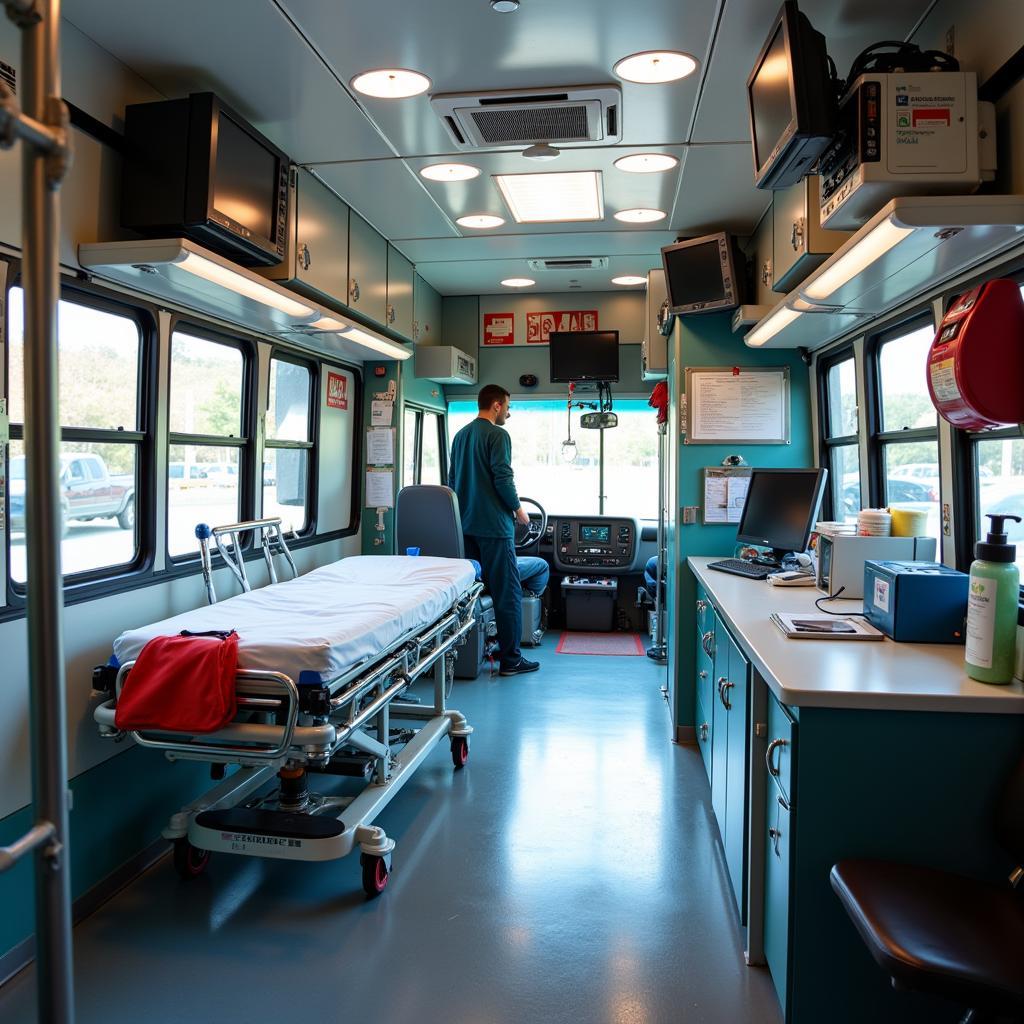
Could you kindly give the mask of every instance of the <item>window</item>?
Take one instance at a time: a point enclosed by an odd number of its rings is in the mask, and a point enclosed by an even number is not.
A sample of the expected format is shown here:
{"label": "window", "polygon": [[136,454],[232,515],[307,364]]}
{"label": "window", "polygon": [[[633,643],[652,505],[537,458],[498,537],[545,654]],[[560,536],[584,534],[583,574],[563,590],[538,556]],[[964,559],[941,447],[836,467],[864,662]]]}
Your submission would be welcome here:
{"label": "window", "polygon": [[403,467],[403,486],[416,485],[416,473],[418,461],[418,435],[420,416],[419,411],[406,405],[403,416],[403,448],[404,452]]}
{"label": "window", "polygon": [[172,557],[198,551],[195,528],[200,522],[216,527],[241,520],[241,475],[248,439],[244,430],[245,394],[248,375],[245,356],[240,348],[176,329],[171,336],[167,532],[168,551]]}
{"label": "window", "polygon": [[829,473],[832,518],[838,521],[855,521],[862,504],[858,441],[859,420],[855,364],[853,354],[839,356],[822,367],[823,392],[821,401],[824,463]]}
{"label": "window", "polygon": [[443,414],[406,405],[403,415],[404,442],[403,473],[403,486],[418,484],[442,484],[447,477],[444,456],[446,449],[442,442],[445,420]]}
{"label": "window", "polygon": [[[59,398],[61,417],[60,480],[63,539],[61,553],[64,575],[74,576],[127,567],[139,559],[140,545],[137,517],[141,446],[144,441],[142,370],[142,334],[139,322],[130,316],[78,300],[61,299],[58,306]],[[9,291],[9,412],[12,425],[9,452],[9,562],[12,582],[26,583],[25,517],[27,480],[24,444],[24,297],[21,287]]]}
{"label": "window", "polygon": [[939,540],[941,528],[937,415],[929,397],[926,380],[927,357],[934,335],[932,324],[918,321],[916,325],[905,326],[881,337],[878,343],[876,363],[878,406],[878,427],[872,439],[877,456],[878,476],[877,501],[882,505],[893,505],[927,511],[927,533]]}
{"label": "window", "polygon": [[[992,523],[985,517],[987,513],[1018,515],[1024,519],[1024,441],[1016,428],[993,437],[989,435],[974,438],[975,494],[975,507],[978,511],[977,537],[983,539]],[[1007,521],[1005,525],[1009,542],[1017,546],[1017,564],[1024,569],[1024,522]]]}
{"label": "window", "polygon": [[421,441],[420,472],[420,483],[440,485],[442,480],[441,432],[443,428],[443,417],[437,413],[424,411],[423,415]]}
{"label": "window", "polygon": [[311,414],[312,374],[307,365],[275,357],[270,360],[270,381],[263,469],[263,517],[281,517],[283,530],[301,533],[309,526],[309,485],[313,444],[312,439],[313,424]]}

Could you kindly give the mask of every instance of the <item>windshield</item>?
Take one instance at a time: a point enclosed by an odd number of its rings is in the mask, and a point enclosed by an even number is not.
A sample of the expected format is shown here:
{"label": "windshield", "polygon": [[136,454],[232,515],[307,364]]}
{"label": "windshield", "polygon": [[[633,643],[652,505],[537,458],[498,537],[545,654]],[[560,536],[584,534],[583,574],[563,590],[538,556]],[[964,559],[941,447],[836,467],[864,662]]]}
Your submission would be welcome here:
{"label": "windshield", "polygon": [[12,458],[10,462],[10,480],[25,480],[25,458]]}

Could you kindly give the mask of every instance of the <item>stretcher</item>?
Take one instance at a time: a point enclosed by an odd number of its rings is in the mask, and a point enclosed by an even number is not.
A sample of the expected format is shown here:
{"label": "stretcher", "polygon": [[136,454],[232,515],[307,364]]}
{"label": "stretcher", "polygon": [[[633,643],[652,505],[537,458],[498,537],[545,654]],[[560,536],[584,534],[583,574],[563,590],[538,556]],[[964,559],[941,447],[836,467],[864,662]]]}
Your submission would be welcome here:
{"label": "stretcher", "polygon": [[[448,738],[456,770],[467,762],[472,728],[460,712],[447,708],[457,649],[474,625],[474,608],[482,589],[468,560],[430,557],[355,556],[253,591],[245,575],[239,539],[246,531],[270,538],[267,547],[294,566],[276,520],[262,520],[200,533],[202,560],[211,605],[120,634],[114,644],[114,656],[105,672],[107,696],[93,712],[101,734],[162,751],[169,760],[210,762],[217,786],[173,815],[163,835],[174,843],[175,865],[185,878],[201,874],[213,852],[309,861],[334,860],[360,848],[364,890],[374,896],[387,884],[395,842],[374,821],[439,741]],[[236,682],[237,714],[229,724],[214,733],[122,732],[115,724],[117,700],[143,646],[152,638],[184,631],[235,630],[239,637]],[[244,592],[217,602],[210,577],[212,537]],[[326,795],[310,789],[310,775],[360,777],[366,784],[357,796]],[[407,689],[432,674],[434,700],[428,705]]]}

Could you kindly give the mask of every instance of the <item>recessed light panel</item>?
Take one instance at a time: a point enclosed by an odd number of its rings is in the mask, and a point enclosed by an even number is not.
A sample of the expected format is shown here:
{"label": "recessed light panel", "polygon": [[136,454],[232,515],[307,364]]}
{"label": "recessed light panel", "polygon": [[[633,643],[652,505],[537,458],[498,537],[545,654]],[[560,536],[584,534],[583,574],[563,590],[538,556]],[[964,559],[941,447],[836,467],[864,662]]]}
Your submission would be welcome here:
{"label": "recessed light panel", "polygon": [[666,213],[660,210],[640,208],[620,211],[614,215],[617,220],[628,223],[652,223],[666,218]]}
{"label": "recessed light panel", "polygon": [[676,51],[647,51],[628,56],[616,63],[613,69],[614,74],[623,80],[643,84],[659,84],[679,80],[691,74],[697,68],[697,61],[691,55]]}
{"label": "recessed light panel", "polygon": [[629,286],[646,285],[646,277],[630,275],[626,275],[613,278],[611,283],[622,286]]}
{"label": "recessed light panel", "polygon": [[464,181],[474,179],[481,173],[479,168],[470,165],[458,163],[440,163],[423,167],[419,172],[422,177],[435,181]]}
{"label": "recessed light panel", "polygon": [[426,92],[430,87],[430,80],[419,72],[403,69],[379,69],[362,73],[353,78],[351,82],[352,88],[365,95],[377,98],[406,98]]}
{"label": "recessed light panel", "polygon": [[669,154],[651,153],[641,153],[624,156],[615,161],[615,167],[622,171],[633,173],[651,173],[668,171],[678,165],[679,161],[676,157]]}
{"label": "recessed light panel", "polygon": [[500,282],[503,286],[515,288],[529,287],[536,283],[533,279],[525,278],[507,278]]}
{"label": "recessed light panel", "polygon": [[504,219],[495,215],[483,214],[478,214],[474,215],[469,215],[457,218],[456,223],[463,227],[474,229],[485,229],[499,227],[505,223]]}
{"label": "recessed light panel", "polygon": [[550,223],[595,221],[603,219],[604,213],[600,171],[595,171],[498,175],[494,178],[516,223]]}

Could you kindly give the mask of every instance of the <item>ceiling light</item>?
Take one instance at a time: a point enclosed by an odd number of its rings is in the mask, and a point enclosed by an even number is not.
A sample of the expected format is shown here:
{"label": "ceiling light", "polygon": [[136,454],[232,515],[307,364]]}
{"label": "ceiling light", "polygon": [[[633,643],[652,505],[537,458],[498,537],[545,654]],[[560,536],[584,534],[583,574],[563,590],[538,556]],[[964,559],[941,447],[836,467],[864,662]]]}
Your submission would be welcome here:
{"label": "ceiling light", "polygon": [[376,337],[356,327],[351,327],[342,335],[346,340],[354,341],[391,359],[403,360],[408,358],[413,354],[410,350],[402,345]]}
{"label": "ceiling light", "polygon": [[520,7],[520,0],[489,0],[493,11],[500,13],[509,13],[514,12]]}
{"label": "ceiling light", "polygon": [[522,154],[524,158],[539,161],[547,161],[555,159],[561,155],[561,151],[555,147],[545,143],[537,143],[524,150]]}
{"label": "ceiling light", "polygon": [[618,170],[633,173],[646,173],[663,172],[671,169],[678,165],[679,159],[669,154],[651,153],[639,153],[621,157],[613,163]]}
{"label": "ceiling light", "polygon": [[479,168],[470,165],[458,163],[441,163],[426,166],[421,169],[419,173],[424,178],[435,181],[464,181],[474,179],[481,173]]}
{"label": "ceiling light", "polygon": [[499,227],[505,223],[504,219],[495,215],[483,214],[478,214],[474,215],[469,215],[457,218],[456,223],[463,227],[474,229],[485,229]]}
{"label": "ceiling light", "polygon": [[245,275],[192,252],[188,252],[183,260],[175,261],[176,266],[206,280],[295,318],[307,318],[316,312],[313,308],[289,298],[270,287],[252,280]]}
{"label": "ceiling light", "polygon": [[651,223],[665,218],[666,214],[664,211],[652,209],[640,208],[620,211],[614,214],[615,218],[620,221],[630,223]]}
{"label": "ceiling light", "polygon": [[516,278],[514,277],[505,279],[500,282],[503,286],[515,288],[529,287],[536,283],[533,279],[525,278]]}
{"label": "ceiling light", "polygon": [[604,213],[600,171],[584,171],[577,172],[495,175],[495,180],[515,221],[519,223],[545,223],[595,221],[603,219]]}
{"label": "ceiling light", "polygon": [[426,92],[431,86],[430,80],[419,72],[403,69],[381,69],[364,72],[354,77],[351,81],[352,88],[361,93],[372,97],[393,99],[410,97]]}
{"label": "ceiling light", "polygon": [[624,275],[612,279],[611,283],[622,286],[628,286],[645,285],[647,282],[647,278],[633,275]]}
{"label": "ceiling light", "polygon": [[746,334],[744,341],[748,347],[761,347],[782,330],[803,314],[799,311],[783,305],[758,324],[753,330]]}
{"label": "ceiling light", "polygon": [[810,300],[821,301],[828,298],[913,232],[913,228],[897,226],[887,217],[870,231],[831,266],[819,275],[808,285],[799,289],[801,294]]}
{"label": "ceiling light", "polygon": [[330,316],[324,316],[308,325],[312,329],[329,332],[338,333],[343,333],[351,329],[352,325],[348,324]]}
{"label": "ceiling light", "polygon": [[697,60],[689,54],[673,51],[647,51],[625,57],[614,65],[613,72],[616,76],[627,81],[644,84],[657,84],[679,80],[691,74],[697,67]]}

